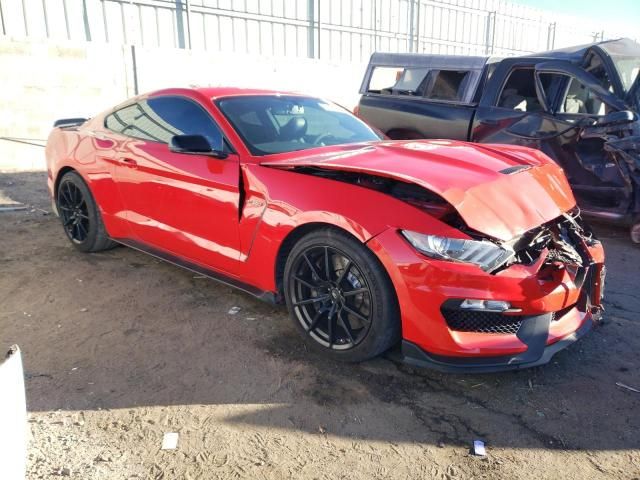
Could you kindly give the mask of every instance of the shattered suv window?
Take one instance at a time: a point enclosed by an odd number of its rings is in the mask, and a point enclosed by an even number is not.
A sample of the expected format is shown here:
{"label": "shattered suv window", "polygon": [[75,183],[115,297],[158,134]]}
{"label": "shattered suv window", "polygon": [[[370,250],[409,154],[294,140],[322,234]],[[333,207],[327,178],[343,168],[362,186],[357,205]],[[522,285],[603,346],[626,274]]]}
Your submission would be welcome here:
{"label": "shattered suv window", "polygon": [[640,57],[629,57],[623,58],[619,57],[617,58],[613,58],[614,63],[622,81],[625,92],[630,89],[638,77],[640,70]]}
{"label": "shattered suv window", "polygon": [[427,68],[406,68],[396,84],[393,88],[393,93],[404,94],[416,94],[420,89],[420,87],[429,71]]}
{"label": "shattered suv window", "polygon": [[440,70],[431,74],[435,77],[429,90],[425,96],[431,99],[441,100],[458,101],[462,99],[463,93],[462,85],[469,72],[467,71],[458,71]]}
{"label": "shattered suv window", "polygon": [[576,79],[566,74],[554,73],[541,73],[540,77],[545,96],[550,107],[555,111],[559,113],[595,115],[603,116],[609,113],[610,107],[596,96],[591,89],[584,85]]}
{"label": "shattered suv window", "polygon": [[606,69],[604,65],[600,56],[592,52],[590,52],[585,59],[584,63],[586,71],[596,78],[600,82],[600,86],[609,91],[613,91],[613,86]]}
{"label": "shattered suv window", "polygon": [[498,103],[499,107],[528,112],[536,111],[540,111],[541,107],[536,93],[534,72],[533,68],[516,68],[510,73],[507,81],[500,95]]}
{"label": "shattered suv window", "polygon": [[375,67],[372,73],[367,91],[374,93],[391,93],[392,88],[394,87],[404,72],[404,68],[400,67]]}
{"label": "shattered suv window", "polygon": [[560,112],[577,114],[606,115],[607,111],[606,104],[599,99],[590,89],[582,84],[574,78],[570,77],[568,87],[560,105]]}
{"label": "shattered suv window", "polygon": [[391,67],[375,67],[373,71],[369,84],[368,91],[372,93],[392,94],[403,95],[419,95],[423,89],[422,85],[426,77],[429,72],[429,68],[413,68]]}

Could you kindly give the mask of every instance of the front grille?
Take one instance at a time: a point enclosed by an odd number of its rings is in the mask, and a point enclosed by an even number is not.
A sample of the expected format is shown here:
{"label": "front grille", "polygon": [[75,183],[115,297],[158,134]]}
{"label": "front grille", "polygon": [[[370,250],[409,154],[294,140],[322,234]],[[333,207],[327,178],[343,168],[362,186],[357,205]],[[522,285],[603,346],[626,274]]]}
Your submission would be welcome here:
{"label": "front grille", "polygon": [[442,309],[442,313],[450,329],[457,331],[502,334],[515,334],[519,329],[524,317],[519,315],[507,315],[497,312],[488,312],[452,309]]}
{"label": "front grille", "polygon": [[551,321],[556,321],[560,320],[573,309],[576,305],[574,304],[552,313],[552,316]]}
{"label": "front grille", "polygon": [[[459,309],[444,308],[441,310],[449,328],[453,331],[505,334],[516,334],[526,316],[518,315],[507,315],[497,312],[488,312]],[[575,304],[564,308],[564,309],[551,313],[551,321],[559,321],[575,307]]]}

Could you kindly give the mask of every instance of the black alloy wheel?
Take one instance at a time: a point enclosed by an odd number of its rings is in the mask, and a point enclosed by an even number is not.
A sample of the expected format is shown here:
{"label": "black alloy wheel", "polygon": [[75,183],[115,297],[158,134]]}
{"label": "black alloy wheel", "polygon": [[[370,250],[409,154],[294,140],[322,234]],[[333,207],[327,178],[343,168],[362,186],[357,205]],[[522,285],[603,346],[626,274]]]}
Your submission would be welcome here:
{"label": "black alloy wheel", "polygon": [[343,252],[328,245],[309,247],[297,258],[292,279],[294,283],[291,300],[296,316],[303,327],[317,342],[328,348],[344,350],[355,347],[363,340],[371,325],[372,310],[371,305],[371,292],[364,276],[353,260]]}
{"label": "black alloy wheel", "polygon": [[331,229],[324,229],[307,234],[294,247],[285,266],[284,288],[287,304],[295,323],[312,346],[337,358],[349,361],[359,361],[378,355],[395,343],[399,336],[399,315],[394,291],[386,272],[372,252],[350,235]]}
{"label": "black alloy wheel", "polygon": [[58,196],[58,209],[65,231],[72,242],[80,244],[86,241],[89,234],[90,222],[87,203],[82,193],[75,183],[66,180],[59,185]]}
{"label": "black alloy wheel", "polygon": [[76,248],[83,252],[97,252],[115,247],[118,244],[109,238],[102,220],[99,209],[89,188],[80,175],[74,171],[69,171],[61,178],[56,190],[56,207],[66,234],[69,239]]}

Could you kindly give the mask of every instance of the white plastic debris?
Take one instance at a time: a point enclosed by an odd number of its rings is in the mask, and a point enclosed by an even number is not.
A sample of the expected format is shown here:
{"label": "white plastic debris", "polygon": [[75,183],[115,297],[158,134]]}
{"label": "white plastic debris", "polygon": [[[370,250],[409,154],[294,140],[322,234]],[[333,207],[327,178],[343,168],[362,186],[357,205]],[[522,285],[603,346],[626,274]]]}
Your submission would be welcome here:
{"label": "white plastic debris", "polygon": [[1,472],[0,477],[10,479],[25,479],[27,455],[27,415],[24,384],[24,375],[20,349],[15,345],[9,349],[7,356],[0,355],[0,410],[0,460]]}
{"label": "white plastic debris", "polygon": [[0,206],[0,212],[4,212],[19,211],[25,210],[29,207],[22,205],[18,204],[15,204],[11,205],[6,205]]}
{"label": "white plastic debris", "polygon": [[621,382],[616,382],[616,385],[627,390],[637,393],[640,393],[640,390],[636,388],[632,387]]}
{"label": "white plastic debris", "polygon": [[230,309],[229,308],[228,314],[233,315],[237,314],[241,309],[241,307],[235,306]]}
{"label": "white plastic debris", "polygon": [[480,440],[474,440],[474,454],[478,456],[486,456],[486,451],[484,442]]}
{"label": "white plastic debris", "polygon": [[169,432],[164,434],[161,449],[164,450],[172,450],[177,448],[178,439],[180,434],[173,432]]}

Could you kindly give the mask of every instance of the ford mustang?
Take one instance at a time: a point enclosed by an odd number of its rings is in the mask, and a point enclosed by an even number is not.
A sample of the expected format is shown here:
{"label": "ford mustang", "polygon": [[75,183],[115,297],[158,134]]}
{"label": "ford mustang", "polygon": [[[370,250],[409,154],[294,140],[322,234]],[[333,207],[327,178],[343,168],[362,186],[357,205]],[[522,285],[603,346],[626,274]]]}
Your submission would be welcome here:
{"label": "ford mustang", "polygon": [[605,269],[603,248],[582,220],[562,169],[540,151],[512,145],[482,145],[445,140],[390,141],[340,106],[319,98],[267,91],[226,88],[166,89],[139,96],[90,119],[57,120],[47,142],[48,188],[67,237],[81,252],[96,252],[123,244],[216,279],[271,302],[284,303],[306,343],[336,360],[363,361],[390,350],[410,364],[448,371],[487,372],[540,365],[588,331],[600,314]]}

